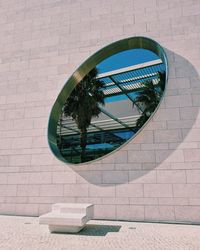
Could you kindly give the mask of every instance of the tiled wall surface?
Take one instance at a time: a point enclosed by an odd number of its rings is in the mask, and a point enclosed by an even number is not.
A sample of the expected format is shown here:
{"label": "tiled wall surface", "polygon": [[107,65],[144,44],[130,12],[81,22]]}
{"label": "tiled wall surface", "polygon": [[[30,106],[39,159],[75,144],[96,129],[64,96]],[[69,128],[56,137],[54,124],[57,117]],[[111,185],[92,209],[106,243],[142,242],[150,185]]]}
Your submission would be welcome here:
{"label": "tiled wall surface", "polygon": [[[183,221],[200,223],[200,61],[200,0],[43,0],[39,1],[31,0],[9,0],[0,2],[0,165],[0,214],[31,215],[38,215],[49,211],[52,203],[61,202],[90,202],[95,204],[95,218],[128,220],[157,221]],[[99,49],[114,41],[131,36],[146,36],[156,40],[164,47],[168,56],[169,64],[169,79],[165,97],[158,111],[142,132],[120,150],[105,158],[94,163],[77,166],[67,165],[58,161],[51,153],[47,143],[47,126],[50,110],[65,81],[82,62]]]}

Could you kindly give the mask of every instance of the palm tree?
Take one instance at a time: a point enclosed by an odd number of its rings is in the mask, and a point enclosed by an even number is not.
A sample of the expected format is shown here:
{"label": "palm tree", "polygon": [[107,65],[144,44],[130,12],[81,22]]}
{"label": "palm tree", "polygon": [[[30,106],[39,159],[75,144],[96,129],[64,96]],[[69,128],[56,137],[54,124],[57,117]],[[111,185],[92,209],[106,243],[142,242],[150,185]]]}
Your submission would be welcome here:
{"label": "palm tree", "polygon": [[137,121],[136,125],[137,129],[141,128],[143,125],[149,118],[156,108],[159,103],[160,99],[162,96],[165,86],[165,72],[158,72],[158,84],[154,84],[152,80],[148,80],[143,83],[143,90],[140,91],[138,96],[135,99],[133,103],[141,114],[140,118]]}
{"label": "palm tree", "polygon": [[102,90],[103,85],[102,81],[98,80],[97,77],[98,72],[96,68],[93,68],[79,83],[72,92],[71,94],[64,104],[63,111],[66,117],[72,117],[76,124],[80,132],[81,159],[81,163],[85,161],[85,157],[87,142],[87,129],[90,125],[93,117],[98,117],[101,111],[98,105],[104,105],[104,94]]}

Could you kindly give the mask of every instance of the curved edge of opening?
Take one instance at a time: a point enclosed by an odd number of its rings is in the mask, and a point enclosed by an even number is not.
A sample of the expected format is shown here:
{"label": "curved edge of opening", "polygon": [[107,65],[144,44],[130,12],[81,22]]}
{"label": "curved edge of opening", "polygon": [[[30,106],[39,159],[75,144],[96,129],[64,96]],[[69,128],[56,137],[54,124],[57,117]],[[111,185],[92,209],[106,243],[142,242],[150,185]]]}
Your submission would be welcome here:
{"label": "curved edge of opening", "polygon": [[104,47],[91,56],[82,63],[79,67],[65,83],[53,106],[49,117],[48,126],[47,137],[49,146],[53,154],[60,160],[65,163],[73,165],[83,165],[97,161],[102,159],[119,150],[137,136],[152,118],[158,109],[163,99],[166,89],[166,87],[164,91],[161,99],[158,105],[151,116],[145,124],[138,130],[136,134],[119,147],[111,152],[103,156],[88,162],[74,164],[67,161],[62,155],[57,145],[56,130],[57,132],[57,123],[59,119],[65,101],[69,96],[75,87],[84,77],[91,70],[99,63],[109,57],[120,52],[131,49],[138,49],[140,48],[149,50],[153,52],[160,57],[165,65],[166,69],[165,80],[165,86],[167,87],[168,75],[168,62],[166,54],[164,50],[160,44],[152,39],[145,37],[139,36],[137,37],[131,37],[120,40],[110,44]]}

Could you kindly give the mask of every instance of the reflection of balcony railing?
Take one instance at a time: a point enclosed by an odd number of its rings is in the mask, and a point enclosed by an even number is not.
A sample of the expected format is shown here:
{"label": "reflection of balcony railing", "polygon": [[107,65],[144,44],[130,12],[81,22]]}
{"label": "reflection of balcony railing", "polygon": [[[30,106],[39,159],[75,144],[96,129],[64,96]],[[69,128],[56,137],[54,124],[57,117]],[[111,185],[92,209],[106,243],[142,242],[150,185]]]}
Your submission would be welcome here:
{"label": "reflection of balcony railing", "polygon": [[[89,132],[103,131],[107,131],[115,129],[124,129],[124,127],[122,124],[115,120],[111,119],[108,119],[104,120],[98,120],[91,122],[91,124],[87,130]],[[72,119],[68,118],[63,118],[61,127],[62,129],[61,134],[60,131],[60,124],[58,124],[57,130],[57,134],[64,135],[75,135],[79,134],[79,132],[76,124]],[[136,116],[131,116],[118,118],[118,120],[122,121],[125,124],[129,127],[130,127],[130,129],[136,126],[136,123],[138,119],[140,116],[138,115]]]}
{"label": "reflection of balcony railing", "polygon": [[[106,131],[102,131],[88,132],[87,135],[87,139],[86,156],[87,160],[91,160],[102,156],[111,152],[117,148],[133,136],[133,132],[126,129],[121,130],[117,130],[113,129],[115,130]],[[80,143],[80,137],[79,133],[74,135],[63,135],[60,137],[58,137],[58,146],[62,155],[66,159],[70,160],[75,163],[80,161],[81,150]]]}

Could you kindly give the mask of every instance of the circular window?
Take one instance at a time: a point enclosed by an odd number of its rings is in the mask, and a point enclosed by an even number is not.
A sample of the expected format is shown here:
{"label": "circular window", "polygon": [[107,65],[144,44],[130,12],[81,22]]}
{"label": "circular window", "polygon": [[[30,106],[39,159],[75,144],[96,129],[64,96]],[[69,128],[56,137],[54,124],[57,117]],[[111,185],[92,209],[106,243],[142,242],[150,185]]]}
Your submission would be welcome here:
{"label": "circular window", "polygon": [[89,162],[104,156],[119,148],[138,133],[155,112],[163,95],[167,78],[167,61],[165,53],[161,46],[156,42],[148,38],[142,37],[134,37],[118,41],[107,46],[96,53],[89,58],[77,69],[65,84],[52,109],[50,116],[48,130],[48,139],[51,150],[62,161],[75,164]]}

